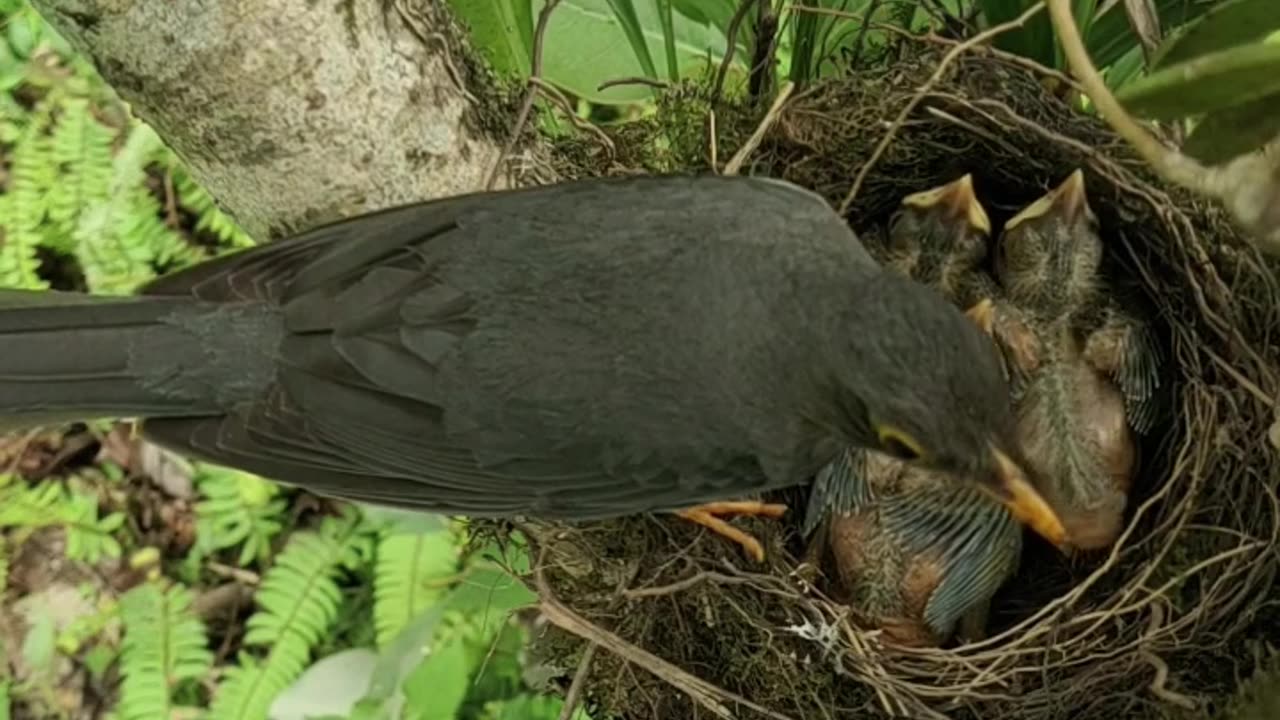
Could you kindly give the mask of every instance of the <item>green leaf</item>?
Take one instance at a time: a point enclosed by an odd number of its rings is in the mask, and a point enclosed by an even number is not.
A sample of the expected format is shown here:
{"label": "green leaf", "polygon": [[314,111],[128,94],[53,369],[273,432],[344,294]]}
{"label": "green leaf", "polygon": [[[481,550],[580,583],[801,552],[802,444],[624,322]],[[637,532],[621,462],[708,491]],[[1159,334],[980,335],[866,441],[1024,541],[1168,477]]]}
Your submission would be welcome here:
{"label": "green leaf", "polygon": [[[1134,33],[1122,2],[1117,2],[1095,18],[1085,44],[1096,67],[1107,68],[1131,51],[1140,48],[1140,42]],[[1160,19],[1162,32],[1166,34],[1200,16],[1213,6],[1209,3],[1193,2],[1186,0],[1156,0],[1156,8]]]}
{"label": "green leaf", "polygon": [[1210,114],[1199,122],[1184,144],[1183,151],[1205,164],[1220,164],[1240,155],[1257,149],[1280,134],[1280,92],[1250,102]]}
{"label": "green leaf", "polygon": [[[673,0],[673,7],[677,14],[697,24],[710,26],[718,31],[721,37],[726,38],[731,21],[739,6],[739,0]],[[742,62],[747,62],[748,34],[740,29],[736,43],[735,56]],[[718,62],[723,56],[714,59]]]}
{"label": "green leaf", "polygon": [[[618,48],[630,42],[610,6],[610,0],[563,0],[554,10],[548,25],[544,41],[544,75],[547,80],[577,96],[594,103],[609,104],[628,104],[652,99],[655,91],[650,87],[631,84],[599,90],[599,85],[605,81],[644,75],[648,73],[635,53],[618,52]],[[682,14],[673,14],[677,69],[681,76],[693,71],[717,64],[725,49],[725,35],[709,23],[696,21]],[[650,1],[635,6],[643,37],[652,55],[663,54],[657,77],[668,77],[664,35],[656,4]],[[540,10],[544,0],[535,0],[534,11]]]}
{"label": "green leaf", "polygon": [[[609,4],[646,76],[652,78],[659,78],[644,32],[642,28],[634,5],[631,0],[608,0]],[[670,41],[674,44],[674,30]]]}
{"label": "green leaf", "polygon": [[374,527],[390,533],[410,534],[425,533],[448,530],[450,526],[449,517],[441,514],[377,505],[356,503],[364,516]]}
{"label": "green leaf", "polygon": [[663,35],[665,56],[667,67],[667,79],[673,82],[679,80],[678,63],[676,47],[673,0],[654,0],[657,4]]}
{"label": "green leaf", "polygon": [[379,646],[385,646],[408,624],[446,591],[446,583],[458,573],[458,548],[453,534],[446,530],[416,534],[386,534],[378,541],[375,589],[374,619]]}
{"label": "green leaf", "polygon": [[1252,43],[1280,28],[1280,6],[1276,0],[1228,0],[1214,6],[1195,22],[1186,25],[1164,42],[1152,61],[1152,69],[1160,69],[1233,47]]}
{"label": "green leaf", "polygon": [[406,699],[405,716],[417,720],[453,720],[466,697],[471,670],[466,644],[461,636],[455,636],[436,646],[422,663],[408,675],[403,684],[403,689]]}
{"label": "green leaf", "polygon": [[[1079,32],[1086,45],[1095,19],[1097,0],[1073,0],[1072,4],[1073,16]],[[1067,64],[1063,50],[1055,32],[1053,36],[1053,42],[1055,62],[1055,68],[1066,68]],[[1047,16],[1047,11],[1040,14]]]}
{"label": "green leaf", "polygon": [[365,648],[344,650],[325,657],[311,665],[293,684],[274,699],[269,714],[271,720],[310,720],[324,716],[346,717],[366,691],[377,661],[377,654]]}
{"label": "green leaf", "polygon": [[[485,709],[484,720],[558,720],[563,709],[564,701],[560,697],[524,694],[507,700],[489,703]],[[572,720],[590,720],[589,715],[579,706],[573,714]]]}
{"label": "green leaf", "polygon": [[1134,46],[1126,53],[1114,61],[1105,71],[1105,80],[1109,88],[1114,91],[1118,88],[1122,87],[1141,75],[1145,64],[1143,49],[1139,46]]}
{"label": "green leaf", "polygon": [[213,655],[208,649],[205,627],[191,609],[192,596],[189,590],[179,585],[165,587],[153,581],[134,587],[121,598],[120,610],[125,632],[121,648],[120,666],[122,675],[120,703],[116,710],[122,720],[147,720],[171,717],[174,709],[171,694],[178,681],[202,678],[212,665]]}
{"label": "green leaf", "polygon": [[475,47],[484,55],[495,71],[504,74],[512,74],[524,78],[530,76],[534,30],[534,24],[531,0],[450,0],[449,4],[460,21],[468,30]]}
{"label": "green leaf", "polygon": [[[259,609],[247,622],[239,663],[226,671],[211,704],[210,720],[265,720],[275,697],[294,682],[308,666],[312,649],[327,635],[343,607],[344,596],[335,579],[352,558],[358,528],[351,512],[340,517],[325,517],[317,531],[296,532],[264,577],[254,596]],[[266,657],[260,660],[249,652],[250,647],[266,649]]]}
{"label": "green leaf", "polygon": [[[1022,26],[1001,34],[995,40],[996,47],[1036,61],[1051,68],[1055,64],[1056,48],[1055,36],[1047,12],[1042,10]],[[1015,20],[1039,0],[979,0],[977,5],[980,9],[988,27]]]}
{"label": "green leaf", "polygon": [[1130,111],[1143,116],[1163,120],[1172,120],[1202,113],[1212,112],[1248,103],[1280,91],[1280,44],[1255,44],[1228,49],[1162,69],[1121,89],[1117,97]]}
{"label": "green leaf", "polygon": [[41,17],[28,8],[26,12],[21,12],[8,18],[6,33],[9,45],[19,57],[29,58],[41,39],[41,31],[45,27]]}

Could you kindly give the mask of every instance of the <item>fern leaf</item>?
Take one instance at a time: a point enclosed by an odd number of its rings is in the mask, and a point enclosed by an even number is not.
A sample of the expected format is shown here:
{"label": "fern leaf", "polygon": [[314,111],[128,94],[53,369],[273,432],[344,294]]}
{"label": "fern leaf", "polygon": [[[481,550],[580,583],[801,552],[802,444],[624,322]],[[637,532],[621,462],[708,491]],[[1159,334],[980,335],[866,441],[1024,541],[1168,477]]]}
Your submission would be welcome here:
{"label": "fern leaf", "polygon": [[46,244],[62,252],[73,252],[75,243],[74,233],[83,212],[107,202],[109,198],[113,165],[112,149],[117,133],[98,122],[93,116],[87,98],[69,98],[59,105],[59,116],[50,138],[51,159],[56,163],[58,177],[48,188],[47,203],[50,223],[45,234]]}
{"label": "fern leaf", "polygon": [[166,228],[157,230],[159,207],[145,186],[146,169],[163,145],[153,131],[145,125],[136,124],[123,147],[113,159],[108,201],[84,210],[74,233],[79,256],[90,290],[104,293],[128,293],[154,276],[156,233],[173,232]]}
{"label": "fern leaf", "polygon": [[120,659],[122,680],[120,701],[116,710],[119,720],[162,720],[173,716],[173,688],[182,681],[201,678],[210,670],[214,658],[207,646],[207,637],[204,625],[191,611],[191,593],[179,584],[165,588],[157,583],[146,583],[131,590],[122,597],[120,607],[124,630]]}
{"label": "fern leaf", "polygon": [[40,230],[46,215],[45,192],[54,184],[56,169],[45,130],[48,113],[37,113],[21,132],[17,143],[11,152],[8,182],[0,196],[3,205],[0,209],[0,283],[8,287],[42,289],[48,286],[38,275],[39,263],[35,252],[42,239]]}
{"label": "fern leaf", "polygon": [[431,532],[410,534],[389,532],[382,535],[378,541],[374,591],[375,599],[374,610],[377,644],[383,648],[392,640],[416,617],[438,599],[458,572],[459,547],[453,534],[446,529]]}
{"label": "fern leaf", "polygon": [[268,561],[273,539],[283,528],[279,519],[285,508],[285,501],[278,499],[279,487],[253,475],[229,469],[210,466],[200,466],[196,479],[200,492],[205,498],[196,505],[198,550],[204,552],[220,550],[240,545],[239,565],[248,565],[255,561]]}
{"label": "fern leaf", "polygon": [[230,671],[216,693],[209,720],[262,720],[266,717],[273,699],[299,676],[308,664],[312,650],[333,624],[344,599],[334,578],[350,560],[357,531],[357,521],[350,517],[325,519],[318,532],[302,532],[295,534],[265,576],[255,598],[260,610],[247,621],[244,647],[270,648],[262,661],[242,652],[240,666]]}
{"label": "fern leaf", "polygon": [[98,500],[94,496],[71,493],[64,506],[59,513],[59,518],[64,528],[66,540],[65,554],[68,558],[91,564],[96,563],[104,557],[119,558],[121,554],[121,547],[118,541],[113,537],[113,533],[122,527],[125,517],[124,513],[113,513],[100,519],[98,515]]}
{"label": "fern leaf", "polygon": [[25,529],[62,527],[66,539],[65,552],[67,558],[92,564],[105,557],[119,557],[122,548],[113,534],[122,527],[125,516],[120,512],[99,518],[97,496],[90,492],[78,492],[66,487],[64,483],[51,482],[31,487],[7,477],[0,479],[0,529],[11,527]]}
{"label": "fern leaf", "polygon": [[196,215],[196,230],[211,233],[220,239],[222,244],[234,248],[247,247],[254,244],[253,240],[244,232],[232,218],[221,211],[207,191],[199,186],[174,156],[170,167],[176,192],[180,202],[184,208]]}

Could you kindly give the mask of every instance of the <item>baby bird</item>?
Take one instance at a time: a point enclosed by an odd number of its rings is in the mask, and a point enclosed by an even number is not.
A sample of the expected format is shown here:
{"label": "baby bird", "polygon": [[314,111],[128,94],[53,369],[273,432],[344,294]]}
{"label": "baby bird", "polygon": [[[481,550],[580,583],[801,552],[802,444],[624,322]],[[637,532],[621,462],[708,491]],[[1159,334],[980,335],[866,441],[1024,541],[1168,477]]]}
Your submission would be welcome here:
{"label": "baby bird", "polygon": [[903,647],[941,645],[958,632],[964,640],[973,641],[983,637],[990,602],[996,591],[1016,570],[1022,552],[1022,526],[1006,510],[976,489],[960,486],[879,453],[860,452],[850,449],[822,472],[832,479],[848,485],[852,494],[850,511],[831,514],[827,539],[834,562],[839,598],[850,603],[866,625],[881,629],[888,640]]}
{"label": "baby bird", "polygon": [[1136,434],[1148,431],[1154,421],[1159,362],[1158,351],[1149,324],[1108,295],[1100,273],[1103,248],[1097,220],[1086,199],[1083,174],[1078,170],[1057,187],[1028,206],[1006,224],[997,249],[996,274],[1010,301],[1023,315],[1006,333],[1022,350],[1011,353],[1016,379],[1013,386],[1019,436],[1030,464],[1045,479],[1050,502],[1063,513],[1070,551],[1100,549],[1113,543],[1119,536],[1136,465]]}
{"label": "baby bird", "polygon": [[[937,474],[917,469],[888,454],[848,449],[816,476],[805,521],[806,535],[827,522],[818,542],[825,543],[834,562],[839,597],[852,605],[867,625],[880,628],[891,642],[907,647],[943,644],[958,630],[968,640],[977,640],[982,635],[991,596],[1016,569],[1021,552],[1022,528],[1009,512],[976,488],[956,486]],[[998,287],[981,269],[987,254],[991,227],[988,216],[974,195],[971,176],[966,175],[952,183],[906,197],[891,225],[888,240],[879,257],[884,265],[936,289],[991,329],[995,315],[991,301]],[[909,458],[913,451],[909,438],[900,438],[901,456]]]}

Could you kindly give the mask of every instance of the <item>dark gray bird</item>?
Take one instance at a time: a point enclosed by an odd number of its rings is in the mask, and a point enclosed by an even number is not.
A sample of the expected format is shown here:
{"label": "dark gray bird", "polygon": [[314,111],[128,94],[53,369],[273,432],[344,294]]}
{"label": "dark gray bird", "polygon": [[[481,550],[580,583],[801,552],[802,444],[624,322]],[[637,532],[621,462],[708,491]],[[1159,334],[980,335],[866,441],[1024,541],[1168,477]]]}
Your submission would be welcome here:
{"label": "dark gray bird", "polygon": [[[462,515],[594,519],[648,511],[674,511],[805,482],[844,446],[877,448],[982,487],[1055,541],[1062,526],[1018,466],[1013,417],[997,356],[988,339],[937,293],[880,269],[842,219],[818,196],[783,181],[741,178],[651,177],[571,182],[538,188],[457,196],[364,215],[211,261],[153,282],[137,298],[9,291],[0,295],[0,421],[9,427],[106,417],[142,417],[144,434],[173,450],[339,498]],[[760,505],[746,503],[684,512],[690,519],[719,521],[717,513]]]}

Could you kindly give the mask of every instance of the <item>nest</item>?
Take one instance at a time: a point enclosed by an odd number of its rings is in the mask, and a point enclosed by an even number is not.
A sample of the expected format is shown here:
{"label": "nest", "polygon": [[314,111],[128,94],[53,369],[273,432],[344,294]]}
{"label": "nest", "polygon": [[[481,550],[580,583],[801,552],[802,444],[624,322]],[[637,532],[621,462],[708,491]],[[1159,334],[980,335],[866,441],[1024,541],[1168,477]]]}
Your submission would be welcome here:
{"label": "nest", "polygon": [[[754,717],[1058,718],[1197,717],[1248,669],[1246,638],[1276,628],[1277,616],[1265,601],[1279,561],[1275,549],[1280,517],[1273,449],[1266,443],[1280,389],[1276,274],[1216,207],[1156,181],[1101,122],[1070,107],[1065,77],[983,49],[954,55],[938,77],[941,53],[912,47],[909,59],[804,90],[767,118],[764,107],[719,108],[716,125],[721,159],[762,128],[743,172],[778,176],[815,190],[839,207],[864,164],[877,155],[847,210],[851,224],[863,237],[881,232],[903,196],[971,173],[995,227],[1079,167],[1085,171],[1090,202],[1108,235],[1108,262],[1144,289],[1166,345],[1171,413],[1148,441],[1120,542],[1084,563],[1071,563],[1032,541],[1019,573],[996,596],[987,640],[958,647],[901,649],[853,623],[848,609],[829,599],[821,569],[804,562],[805,545],[797,530],[807,488],[779,494],[794,510],[784,523],[743,522],[767,544],[767,564],[755,567],[729,543],[675,518],[647,516],[577,525],[532,524],[524,528],[537,553],[544,613],[553,623],[536,643],[536,652],[567,679],[581,669],[578,688],[600,717],[651,718]],[[607,150],[593,137],[565,143],[555,157],[557,176],[709,169],[705,93],[685,89],[669,96],[657,119],[614,129]]]}

